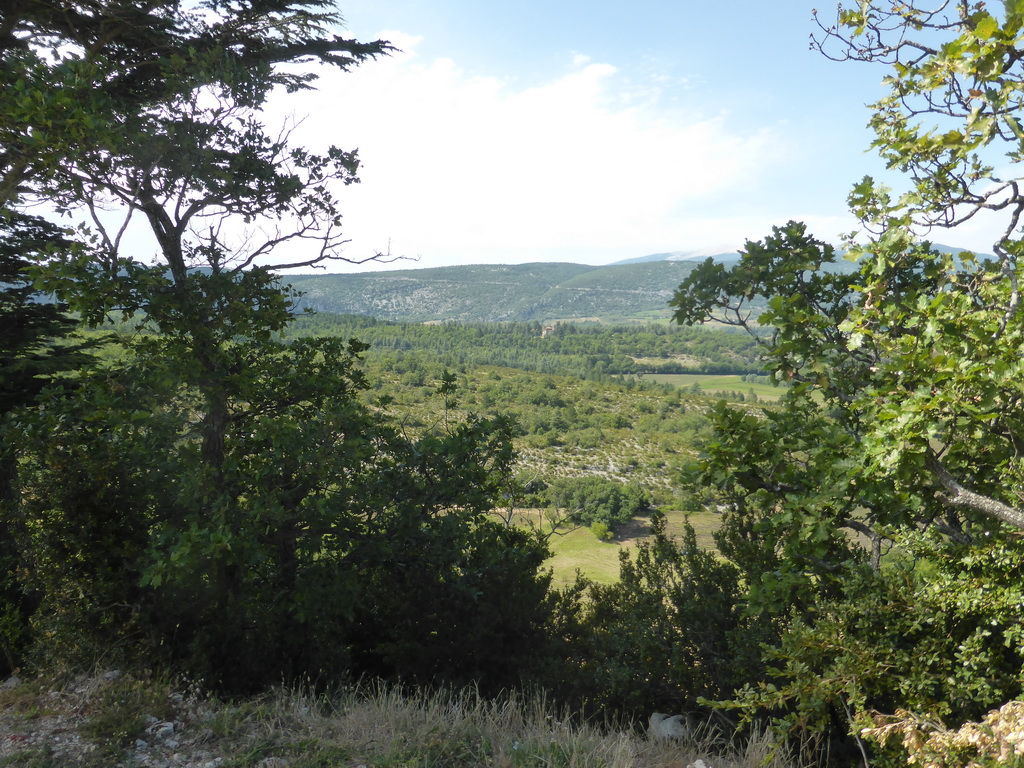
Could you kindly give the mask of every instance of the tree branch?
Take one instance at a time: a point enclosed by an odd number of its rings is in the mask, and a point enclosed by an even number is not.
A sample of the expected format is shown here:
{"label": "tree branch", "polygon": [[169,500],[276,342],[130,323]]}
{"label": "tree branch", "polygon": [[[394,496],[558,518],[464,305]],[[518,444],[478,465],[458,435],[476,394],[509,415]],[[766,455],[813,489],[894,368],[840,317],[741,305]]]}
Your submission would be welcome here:
{"label": "tree branch", "polygon": [[1024,510],[1010,506],[997,500],[966,488],[954,478],[933,453],[929,452],[928,467],[945,491],[940,500],[948,506],[973,510],[994,518],[1024,531]]}

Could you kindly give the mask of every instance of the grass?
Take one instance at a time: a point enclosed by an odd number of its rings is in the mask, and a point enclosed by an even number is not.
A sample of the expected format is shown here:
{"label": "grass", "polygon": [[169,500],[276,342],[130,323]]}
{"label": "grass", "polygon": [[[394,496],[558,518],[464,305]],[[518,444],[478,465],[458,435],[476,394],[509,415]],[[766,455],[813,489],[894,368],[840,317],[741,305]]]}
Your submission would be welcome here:
{"label": "grass", "polygon": [[173,718],[174,712],[168,697],[169,692],[160,690],[150,682],[126,676],[118,676],[98,689],[91,716],[83,728],[83,733],[95,742],[116,747],[124,747],[145,735],[148,717],[161,721]]}
{"label": "grass", "polygon": [[[562,528],[549,538],[552,557],[548,564],[553,570],[554,586],[564,586],[574,581],[577,570],[597,583],[612,583],[619,578],[619,551],[624,548],[632,548],[649,536],[649,518],[637,518],[628,525],[619,529],[616,538],[610,542],[600,541],[589,528]],[[706,549],[714,549],[713,533],[718,528],[718,517],[709,512],[688,513],[670,510],[665,512],[669,536],[682,536],[687,517],[694,528],[699,546]],[[520,513],[535,519],[536,510]]]}
{"label": "grass", "polygon": [[554,573],[554,586],[563,586],[573,581],[577,570],[592,580],[599,583],[612,583],[619,579],[619,553],[622,546],[629,547],[633,544],[600,541],[589,528],[583,527],[554,534],[548,542],[554,556],[549,563]]}
{"label": "grass", "polygon": [[761,400],[775,401],[780,398],[782,390],[778,387],[768,384],[746,382],[738,375],[674,374],[645,374],[644,381],[651,381],[661,384],[668,383],[681,388],[686,389],[698,384],[703,392],[708,393],[725,392],[729,391],[742,393],[746,395],[753,391]]}
{"label": "grass", "polygon": [[256,698],[226,704],[195,693],[170,693],[166,684],[131,682],[131,687],[152,707],[170,699],[175,704],[173,744],[147,733],[148,746],[123,745],[119,735],[133,728],[137,713],[124,712],[125,726],[114,726],[109,741],[91,723],[98,713],[112,714],[104,701],[120,698],[127,681],[96,676],[69,682],[59,687],[37,681],[26,687],[20,697],[46,700],[50,720],[35,719],[33,731],[19,730],[13,739],[9,710],[0,706],[0,765],[40,768],[116,768],[141,765],[218,765],[224,768],[331,768],[335,766],[463,768],[687,768],[700,760],[710,768],[787,768],[774,739],[763,733],[728,745],[719,738],[697,736],[690,741],[656,742],[648,739],[643,728],[634,723],[589,718],[552,706],[543,695],[509,694],[497,699],[483,699],[474,690],[425,692],[380,685],[349,686],[331,695],[316,695],[300,690],[278,690]]}

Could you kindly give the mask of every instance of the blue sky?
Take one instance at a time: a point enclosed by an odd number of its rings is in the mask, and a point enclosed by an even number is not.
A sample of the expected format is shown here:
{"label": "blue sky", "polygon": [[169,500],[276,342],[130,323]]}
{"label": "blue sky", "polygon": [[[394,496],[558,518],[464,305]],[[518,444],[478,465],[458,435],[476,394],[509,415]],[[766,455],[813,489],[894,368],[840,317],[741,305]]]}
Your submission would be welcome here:
{"label": "blue sky", "polygon": [[[598,264],[663,251],[734,249],[792,218],[807,221],[815,235],[834,242],[857,225],[846,213],[845,198],[852,184],[866,174],[886,178],[884,167],[870,151],[865,104],[881,96],[882,68],[830,61],[809,49],[813,6],[803,0],[713,3],[684,0],[634,0],[629,4],[604,0],[529,0],[495,4],[459,0],[341,0],[347,33],[361,39],[386,38],[403,50],[347,73],[326,73],[317,91],[276,101],[270,114],[305,118],[295,136],[308,145],[360,148],[362,182],[342,191],[349,256],[358,259],[379,250],[419,259],[393,265],[402,268],[455,264],[569,261]],[[986,248],[983,233],[965,231],[935,239],[966,247]]]}

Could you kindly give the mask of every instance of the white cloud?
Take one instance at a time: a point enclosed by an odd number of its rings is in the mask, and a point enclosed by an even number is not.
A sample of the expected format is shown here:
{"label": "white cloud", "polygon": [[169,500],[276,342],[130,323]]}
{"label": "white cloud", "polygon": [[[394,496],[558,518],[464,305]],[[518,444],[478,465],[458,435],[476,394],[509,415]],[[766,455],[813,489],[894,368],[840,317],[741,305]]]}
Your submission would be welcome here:
{"label": "white cloud", "polygon": [[423,61],[416,54],[418,39],[396,32],[381,33],[405,51],[346,73],[326,73],[317,92],[289,97],[280,104],[305,119],[295,138],[312,146],[359,147],[362,183],[341,192],[350,254],[357,258],[389,246],[394,253],[422,257],[421,266],[451,263],[571,259],[597,262],[659,250],[690,249],[767,233],[766,228],[736,230],[768,221],[764,217],[735,215],[745,200],[752,199],[764,174],[794,152],[781,132],[771,126],[735,128],[726,115],[703,115],[697,104],[689,115],[662,106],[660,84],[653,81],[637,87],[624,80],[615,67],[575,53],[570,70],[541,85],[518,89],[512,81],[469,75],[450,59]]}

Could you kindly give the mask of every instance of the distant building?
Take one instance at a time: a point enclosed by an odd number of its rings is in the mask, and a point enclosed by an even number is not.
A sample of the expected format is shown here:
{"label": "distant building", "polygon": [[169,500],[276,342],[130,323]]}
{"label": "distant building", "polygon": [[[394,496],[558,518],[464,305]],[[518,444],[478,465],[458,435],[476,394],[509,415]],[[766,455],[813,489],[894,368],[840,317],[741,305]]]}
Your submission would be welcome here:
{"label": "distant building", "polygon": [[542,338],[546,338],[552,335],[555,329],[554,326],[545,326],[542,331]]}

